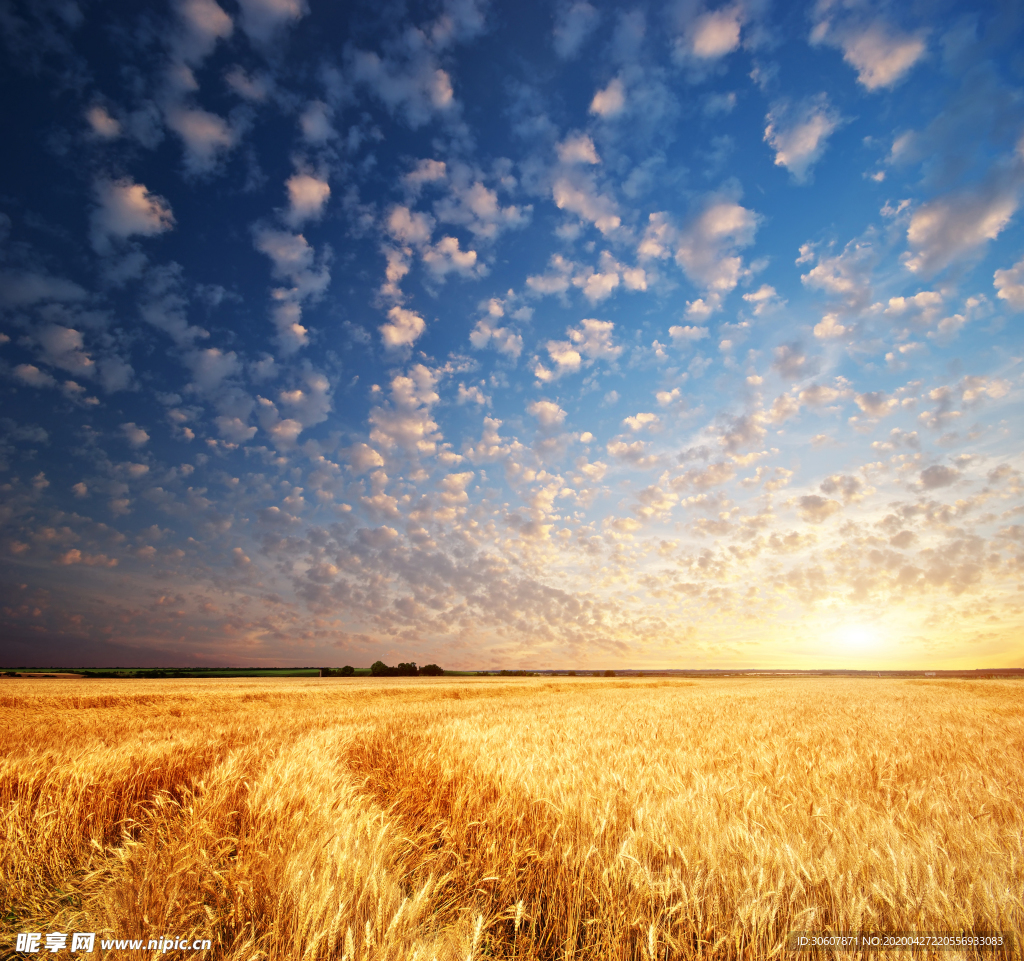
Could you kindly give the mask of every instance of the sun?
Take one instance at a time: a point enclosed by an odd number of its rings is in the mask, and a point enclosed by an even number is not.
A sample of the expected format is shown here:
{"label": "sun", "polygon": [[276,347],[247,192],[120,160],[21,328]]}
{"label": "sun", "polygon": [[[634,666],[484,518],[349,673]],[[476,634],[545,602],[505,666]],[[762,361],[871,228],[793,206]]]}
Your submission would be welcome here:
{"label": "sun", "polygon": [[856,652],[863,653],[876,649],[880,642],[879,632],[873,626],[858,622],[849,622],[839,627],[836,632],[836,637],[843,649],[849,652]]}

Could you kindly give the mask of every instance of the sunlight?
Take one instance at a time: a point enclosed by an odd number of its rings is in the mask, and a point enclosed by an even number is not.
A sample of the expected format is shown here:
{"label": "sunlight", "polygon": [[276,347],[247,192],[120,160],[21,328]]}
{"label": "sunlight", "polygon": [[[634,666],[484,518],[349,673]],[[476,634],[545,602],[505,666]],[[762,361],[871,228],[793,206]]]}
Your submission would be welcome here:
{"label": "sunlight", "polygon": [[850,622],[840,626],[836,632],[836,637],[839,643],[845,651],[853,653],[865,653],[877,649],[880,643],[879,631],[873,626],[858,622]]}

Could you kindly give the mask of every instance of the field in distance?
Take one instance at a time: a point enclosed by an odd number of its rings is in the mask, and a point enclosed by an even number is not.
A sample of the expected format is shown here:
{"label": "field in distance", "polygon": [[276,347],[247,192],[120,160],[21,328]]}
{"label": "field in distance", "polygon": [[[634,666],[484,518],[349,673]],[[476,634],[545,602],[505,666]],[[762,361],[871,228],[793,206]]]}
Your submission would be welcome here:
{"label": "field in distance", "polygon": [[[89,931],[106,938],[210,938],[217,959],[424,959],[589,959],[766,958],[784,954],[787,935],[798,930],[1005,932],[1018,946],[983,957],[1017,957],[1024,932],[1024,778],[1024,682],[1012,680],[798,678],[664,679],[254,679],[189,681],[11,679],[0,685],[0,957],[11,956],[16,932]],[[945,950],[947,961],[975,954]]]}

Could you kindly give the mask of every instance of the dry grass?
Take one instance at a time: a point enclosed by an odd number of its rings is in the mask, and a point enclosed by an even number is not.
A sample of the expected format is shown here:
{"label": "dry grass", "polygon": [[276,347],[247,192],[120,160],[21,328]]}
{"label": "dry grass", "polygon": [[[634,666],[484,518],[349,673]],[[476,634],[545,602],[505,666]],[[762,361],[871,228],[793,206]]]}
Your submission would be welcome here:
{"label": "dry grass", "polygon": [[837,679],[674,682],[487,680],[267,680],[219,681],[4,681],[0,687],[0,904],[9,952],[15,931],[95,931],[122,938],[175,935],[212,939],[215,957],[229,959],[567,959],[764,958],[781,955],[788,932],[799,929],[1002,931],[1024,936],[1024,687],[1015,681],[961,682]]}

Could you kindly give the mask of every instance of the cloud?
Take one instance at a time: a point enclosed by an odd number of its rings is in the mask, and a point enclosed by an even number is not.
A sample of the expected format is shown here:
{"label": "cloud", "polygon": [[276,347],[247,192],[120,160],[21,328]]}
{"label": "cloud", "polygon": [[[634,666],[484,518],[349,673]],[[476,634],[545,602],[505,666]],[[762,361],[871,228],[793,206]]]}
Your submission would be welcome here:
{"label": "cloud", "polygon": [[613,337],[614,323],[590,318],[582,320],[578,328],[567,327],[568,341],[547,341],[546,348],[555,369],[550,370],[541,363],[535,364],[534,373],[540,382],[549,382],[556,380],[564,374],[579,371],[586,357],[587,366],[599,359],[612,362],[622,355],[623,347],[614,343]]}
{"label": "cloud", "polygon": [[443,281],[448,273],[455,272],[465,277],[478,276],[483,272],[484,265],[478,262],[477,252],[473,250],[461,250],[458,239],[450,236],[445,236],[434,245],[424,250],[422,254],[423,262],[434,278]]}
{"label": "cloud", "polygon": [[654,429],[660,425],[660,419],[656,414],[649,412],[639,412],[635,415],[627,417],[622,420],[622,424],[632,432],[636,433],[646,429]]}
{"label": "cloud", "polygon": [[743,295],[743,300],[753,305],[753,312],[756,317],[773,311],[785,305],[786,301],[780,298],[774,287],[764,284],[757,290]]}
{"label": "cloud", "polygon": [[476,237],[491,241],[496,239],[506,230],[524,227],[529,221],[532,211],[532,205],[519,206],[515,205],[501,206],[496,191],[489,188],[480,180],[472,177],[467,169],[460,164],[450,170],[450,184],[448,194],[435,203],[434,210],[439,221],[466,226]]}
{"label": "cloud", "polygon": [[693,316],[703,317],[719,309],[724,296],[734,289],[745,272],[737,249],[753,242],[759,219],[755,213],[732,200],[717,194],[709,198],[702,211],[680,231],[675,256],[677,262],[691,280],[705,291],[704,298],[691,304]]}
{"label": "cloud", "polygon": [[305,0],[239,0],[242,28],[253,40],[261,44],[268,44],[280,29],[304,16],[307,12]]}
{"label": "cloud", "polygon": [[589,112],[597,115],[607,120],[612,119],[622,113],[626,102],[624,85],[620,78],[613,78],[606,87],[596,92],[589,107]]}
{"label": "cloud", "polygon": [[14,271],[1,271],[0,276],[0,306],[19,307],[47,301],[66,302],[83,300],[88,296],[87,291],[76,283],[65,279],[38,273]]}
{"label": "cloud", "polygon": [[1017,311],[1024,311],[1024,258],[1010,268],[996,270],[994,274],[994,285],[997,291],[997,297],[1005,302],[1013,309]]}
{"label": "cloud", "polygon": [[303,301],[319,299],[330,284],[331,276],[327,266],[321,262],[317,266],[315,251],[302,234],[294,234],[258,225],[253,231],[255,247],[269,257],[273,265],[273,275],[292,284],[292,286],[275,288],[271,291],[271,318],[277,330],[278,343],[286,353],[291,353],[308,344],[308,331],[301,323]]}
{"label": "cloud", "polygon": [[608,194],[600,192],[592,175],[579,170],[570,170],[556,179],[552,187],[552,197],[557,207],[575,214],[585,221],[592,223],[603,235],[607,235],[619,228],[621,221],[615,199]]}
{"label": "cloud", "polygon": [[590,136],[583,134],[578,134],[567,138],[556,145],[556,151],[560,162],[564,164],[587,164],[594,165],[602,162],[597,154],[593,141]]}
{"label": "cloud", "polygon": [[806,495],[799,498],[796,503],[797,514],[805,521],[814,524],[820,524],[836,513],[842,510],[842,506],[838,501],[818,495]]}
{"label": "cloud", "polygon": [[390,235],[401,243],[421,246],[429,243],[433,229],[434,221],[430,215],[420,212],[413,212],[407,206],[396,205],[387,213],[386,228]]}
{"label": "cloud", "polygon": [[401,449],[412,455],[433,454],[441,440],[437,424],[429,414],[429,408],[439,400],[436,390],[437,375],[423,364],[414,364],[406,374],[397,374],[392,378],[389,403],[372,408],[369,415],[371,425],[370,440],[373,445],[386,450]]}
{"label": "cloud", "polygon": [[447,164],[443,161],[439,161],[431,159],[422,159],[417,164],[415,168],[402,177],[402,183],[414,197],[418,197],[424,184],[438,183],[447,180]]}
{"label": "cloud", "polygon": [[215,392],[227,378],[235,376],[241,372],[242,366],[235,351],[223,351],[218,348],[212,347],[187,353],[184,358],[185,363],[192,373],[194,386],[201,393],[209,395]]}
{"label": "cloud", "polygon": [[826,94],[822,93],[794,105],[787,102],[775,103],[767,116],[764,139],[775,151],[775,165],[786,167],[798,183],[806,182],[811,167],[821,158],[829,138],[842,122],[838,112],[830,105]]}
{"label": "cloud", "polygon": [[526,281],[527,287],[536,294],[544,295],[561,294],[567,291],[570,287],[572,274],[576,267],[575,263],[566,259],[560,254],[553,254],[549,261],[550,271],[542,275],[529,275]]}
{"label": "cloud", "polygon": [[703,12],[691,20],[687,25],[682,36],[676,39],[674,45],[674,55],[677,61],[682,63],[695,61],[705,63],[717,60],[738,48],[740,43],[741,28],[743,23],[743,12],[739,4],[714,10]]}
{"label": "cloud", "polygon": [[553,402],[545,400],[538,400],[528,405],[527,410],[537,421],[542,428],[549,428],[559,426],[565,421],[566,411]]}
{"label": "cloud", "polygon": [[385,347],[389,349],[397,349],[409,346],[417,340],[426,330],[426,324],[422,317],[413,311],[396,305],[389,310],[387,315],[389,322],[381,326],[380,331]]}
{"label": "cloud", "polygon": [[98,254],[105,255],[113,252],[112,240],[123,240],[131,236],[154,236],[172,229],[176,221],[169,205],[164,198],[150,193],[145,186],[126,178],[114,181],[100,180],[95,185],[94,191],[98,205],[91,217],[90,239],[93,248]]}
{"label": "cloud", "polygon": [[518,359],[522,351],[523,343],[522,337],[507,327],[498,326],[489,318],[485,318],[478,321],[468,338],[475,349],[482,349],[489,346],[514,360]]}
{"label": "cloud", "polygon": [[49,374],[30,364],[19,364],[13,370],[14,376],[23,383],[29,386],[40,388],[54,386],[56,383],[55,379]]}
{"label": "cloud", "polygon": [[308,143],[315,145],[325,144],[336,136],[336,132],[330,122],[332,111],[330,106],[322,101],[316,100],[309,103],[299,119],[299,126],[304,140]]}
{"label": "cloud", "polygon": [[214,0],[183,0],[177,6],[183,30],[174,43],[175,54],[187,63],[197,64],[212,52],[218,40],[230,37],[233,31],[233,20]]}
{"label": "cloud", "polygon": [[811,43],[824,43],[842,49],[844,60],[857,70],[859,82],[869,91],[895,86],[925,54],[926,46],[923,36],[902,33],[880,18],[867,23],[859,22],[850,15],[834,22],[827,17],[836,10],[838,5],[820,3],[818,8],[827,14],[817,22],[811,34]]}
{"label": "cloud", "polygon": [[308,174],[295,174],[285,182],[289,201],[289,207],[284,218],[286,223],[293,228],[299,228],[306,220],[316,220],[320,218],[331,193],[330,186],[326,181]]}
{"label": "cloud", "polygon": [[355,51],[350,57],[350,70],[353,80],[366,85],[391,112],[402,116],[413,130],[422,126],[438,115],[448,114],[457,107],[449,74],[438,63],[430,37],[419,29],[410,27],[394,46],[391,55],[383,58],[373,51]]}
{"label": "cloud", "polygon": [[194,175],[203,175],[213,171],[223,156],[235,146],[239,135],[221,117],[199,108],[179,106],[173,106],[167,110],[167,125],[181,138],[185,148],[185,167],[187,172]]}
{"label": "cloud", "polygon": [[671,326],[668,333],[675,344],[682,344],[696,341],[707,337],[709,332],[707,327],[695,326]]}
{"label": "cloud", "polygon": [[899,401],[895,398],[888,395],[883,391],[874,391],[857,394],[855,398],[858,407],[871,418],[879,419],[887,416],[899,408]]}
{"label": "cloud", "polygon": [[819,365],[817,359],[807,357],[803,346],[798,342],[781,345],[773,350],[774,360],[772,366],[784,379],[795,381],[811,376],[817,372]]}
{"label": "cloud", "polygon": [[920,472],[920,483],[923,489],[930,490],[949,486],[955,482],[960,475],[955,469],[940,465],[933,465]]}
{"label": "cloud", "polygon": [[135,448],[140,448],[150,441],[150,434],[144,429],[132,422],[120,424],[121,430],[129,444]]}
{"label": "cloud", "polygon": [[561,59],[566,60],[573,59],[579,52],[585,42],[592,33],[600,21],[600,14],[592,5],[584,0],[578,0],[570,5],[562,3],[557,10],[553,34],[553,43],[556,54]]}
{"label": "cloud", "polygon": [[1020,177],[999,176],[999,172],[978,188],[953,193],[924,204],[913,213],[907,231],[908,243],[912,249],[903,258],[904,265],[913,273],[934,273],[961,258],[972,254],[989,240],[995,239],[1009,223],[1019,204]]}
{"label": "cloud", "polygon": [[118,138],[122,132],[122,125],[118,120],[110,115],[106,108],[101,105],[93,105],[86,113],[86,118],[93,136],[106,140],[112,140]]}
{"label": "cloud", "polygon": [[[871,243],[863,240],[851,240],[839,255],[831,256],[818,255],[806,245],[801,248],[801,256],[796,263],[802,263],[818,258],[818,263],[806,273],[801,275],[801,281],[805,286],[822,290],[831,297],[841,300],[850,310],[858,310],[870,304],[872,292],[872,272],[878,256]],[[825,326],[835,328],[835,323]]]}

